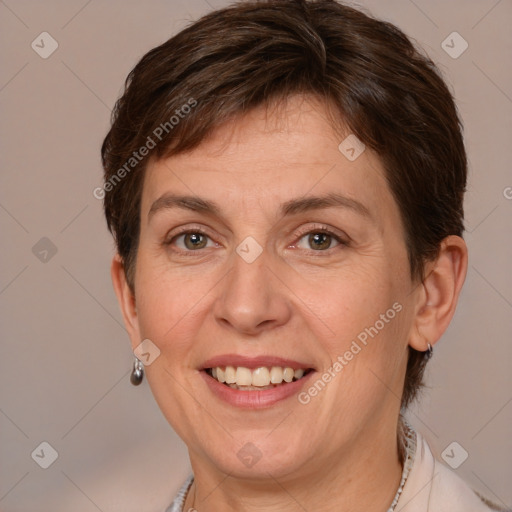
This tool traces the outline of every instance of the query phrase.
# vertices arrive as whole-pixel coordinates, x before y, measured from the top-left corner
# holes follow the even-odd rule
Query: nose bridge
[[[216,301],[214,311],[217,321],[229,326],[240,332],[255,334],[264,329],[278,326],[286,323],[290,316],[290,304],[286,295],[285,288],[279,282],[271,269],[272,263],[272,256],[265,251],[259,250],[259,255],[255,255],[257,249],[249,239],[241,243],[230,259],[230,270],[223,281],[223,288]]]

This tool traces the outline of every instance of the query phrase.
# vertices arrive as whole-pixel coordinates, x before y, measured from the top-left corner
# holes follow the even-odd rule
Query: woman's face
[[[354,159],[360,149],[349,138],[343,152],[337,147],[349,133],[340,138],[331,127],[320,104],[294,96],[281,110],[257,109],[233,123],[221,127],[194,151],[149,164],[145,178],[141,209],[141,228],[135,276],[135,308],[131,333],[133,349],[147,338],[161,351],[145,372],[161,410],[189,448],[192,464],[215,468],[232,476],[279,477],[318,473],[318,469],[360,450],[364,442],[395,434],[406,365],[408,339],[413,324],[415,299],[399,211],[386,182],[382,165],[368,148]],[[218,381],[223,378],[252,387],[239,389]]]

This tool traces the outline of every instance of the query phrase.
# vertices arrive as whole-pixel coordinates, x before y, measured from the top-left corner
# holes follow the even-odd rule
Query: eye
[[[310,230],[304,233],[300,233],[300,238],[296,245],[296,247],[317,252],[325,252],[339,245],[348,245],[348,242],[344,241],[341,237],[325,227],[322,228]]]
[[[304,249],[310,249],[323,251],[331,248],[333,241],[337,244],[341,243],[333,238],[335,237],[329,233],[323,232],[311,232],[300,239],[297,246]],[[309,246],[304,246],[304,241]]]
[[[215,245],[215,244],[207,246],[209,239],[208,235],[200,231],[188,231],[179,234],[173,237],[167,244],[170,245],[175,245],[179,250],[184,251],[196,251],[207,247],[211,247]]]

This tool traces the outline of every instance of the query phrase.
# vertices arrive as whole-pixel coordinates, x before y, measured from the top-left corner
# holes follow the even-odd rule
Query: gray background
[[[143,54],[213,7],[228,5],[224,0],[159,1],[51,0],[45,2],[0,0],[1,65],[0,69],[1,139],[0,225],[2,234],[0,282],[0,306],[2,310],[0,390],[0,510],[4,512],[163,511],[189,471],[186,449],[158,410],[146,382],[137,389],[128,384],[132,353],[111,285],[109,267],[114,248],[102,217],[101,205],[91,192],[101,184],[100,145],[108,127],[110,112],[129,70]],[[392,21],[421,44],[440,67],[454,91],[463,117],[470,162],[470,179],[466,202],[470,262],[467,280],[454,321],[436,350],[428,372],[429,387],[420,405],[410,412],[410,421],[422,431],[439,457],[454,440],[470,454],[456,471],[474,487],[502,505],[512,506],[511,379],[512,330],[511,215],[512,211],[511,138],[512,1],[508,0],[450,1],[370,0],[360,3],[377,16]],[[60,44],[53,55],[43,60],[30,45],[45,30]],[[440,45],[455,30],[470,44],[467,50],[455,60]],[[40,466],[31,454],[45,440],[60,455],[47,470]],[[49,244],[49,239],[58,251],[53,255]],[[464,453],[456,446],[455,459]]]

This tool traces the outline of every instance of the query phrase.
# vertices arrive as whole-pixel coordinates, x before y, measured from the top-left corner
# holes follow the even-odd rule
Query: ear
[[[113,259],[111,265],[111,276],[114,288],[123,317],[126,328],[130,337],[133,350],[140,344],[141,340],[136,306],[135,297],[127,282],[124,265],[120,256],[116,254]]]
[[[455,312],[460,292],[466,276],[468,261],[467,247],[463,239],[458,236],[452,235],[447,237],[442,241],[439,254],[435,261],[428,264],[426,270],[426,276],[420,285],[417,294],[417,300],[414,324],[409,341],[410,346],[419,351],[426,351],[429,343],[433,346],[440,338],[447,328]]]

